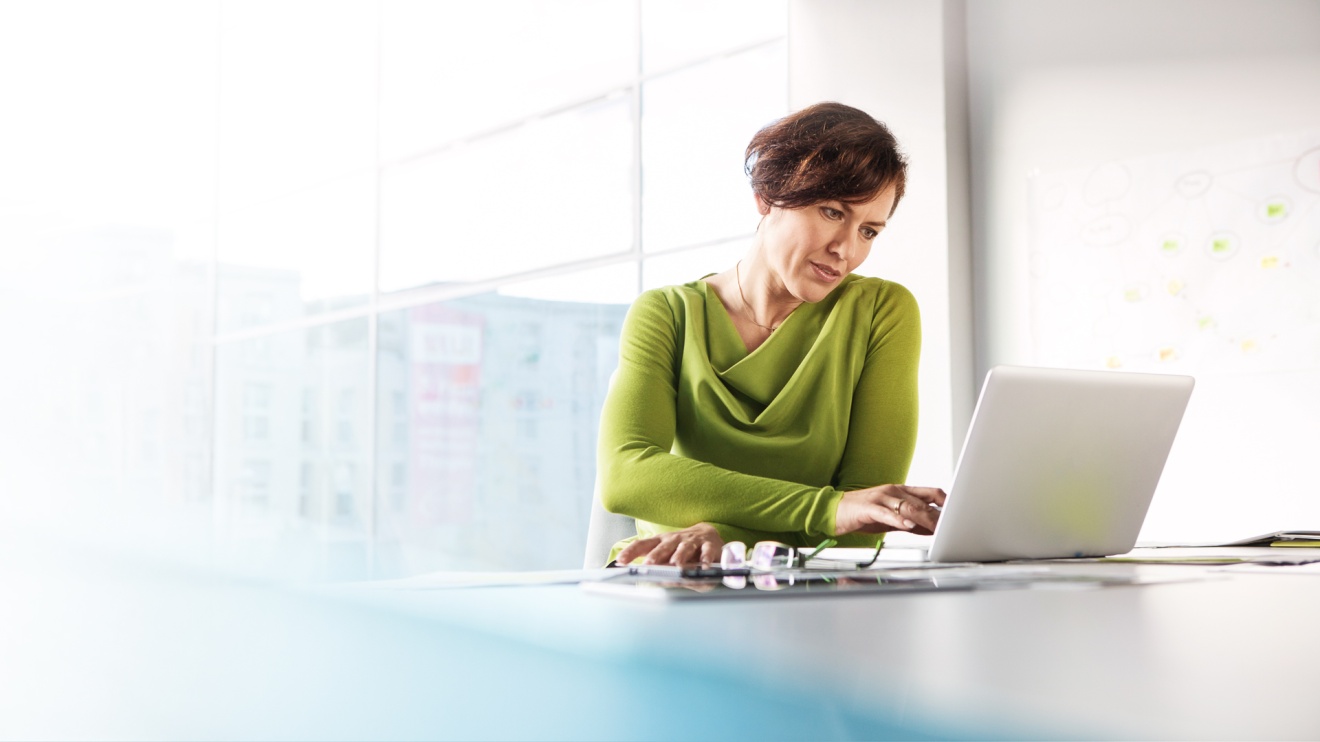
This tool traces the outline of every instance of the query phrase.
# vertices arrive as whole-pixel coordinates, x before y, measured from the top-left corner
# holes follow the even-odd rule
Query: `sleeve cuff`
[[[824,537],[835,537],[836,519],[838,504],[844,493],[833,487],[823,487],[815,497],[815,501],[808,513],[806,528],[807,532],[813,536]]]

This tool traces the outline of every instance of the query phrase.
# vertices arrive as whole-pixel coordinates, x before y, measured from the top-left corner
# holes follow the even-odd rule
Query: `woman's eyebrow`
[[[886,220],[882,220],[878,221],[873,221],[863,222],[863,225],[877,226],[883,228],[887,224]],[[843,210],[849,214],[853,214],[854,212],[853,208],[845,202],[840,202]]]

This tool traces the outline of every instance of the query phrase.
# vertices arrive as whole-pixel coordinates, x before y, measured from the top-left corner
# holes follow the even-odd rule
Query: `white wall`
[[[1000,0],[968,4],[967,29],[970,99],[976,358],[977,379],[995,363],[1030,363],[1027,174],[1088,167],[1119,159],[1178,151],[1320,126],[1320,2],[1311,0]],[[1278,528],[1320,528],[1320,488],[1311,463],[1320,451],[1320,368],[1288,373],[1198,376],[1198,386],[1142,535],[1145,540],[1209,539],[1244,536]]]
[[[922,308],[924,336],[920,381],[921,421],[917,450],[908,482],[946,487],[950,482],[954,454],[961,444],[971,403],[969,251],[967,234],[966,131],[961,3],[902,0],[794,0],[789,7],[789,103],[792,110],[829,99],[865,110],[890,126],[911,161],[907,195],[860,273],[899,281],[914,292]]]

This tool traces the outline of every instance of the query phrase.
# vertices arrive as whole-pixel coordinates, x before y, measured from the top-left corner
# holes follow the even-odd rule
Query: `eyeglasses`
[[[790,569],[803,569],[824,550],[837,545],[837,540],[827,538],[809,552],[777,541],[761,541],[754,544],[749,560],[744,542],[730,542],[724,546],[721,555],[720,565],[723,570],[749,569],[762,572]],[[861,569],[871,566],[878,557],[883,544],[877,544],[876,551],[868,561],[862,562],[847,560],[817,560],[817,564],[810,567],[831,570],[846,570]]]

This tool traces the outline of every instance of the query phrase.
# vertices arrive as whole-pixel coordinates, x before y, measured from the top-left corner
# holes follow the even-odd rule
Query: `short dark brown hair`
[[[770,204],[785,208],[798,208],[829,200],[853,204],[869,201],[890,185],[896,186],[894,209],[904,195],[907,162],[890,130],[883,124],[861,110],[835,102],[823,102],[808,107],[777,120],[758,131],[746,149],[745,170],[754,192]]]

